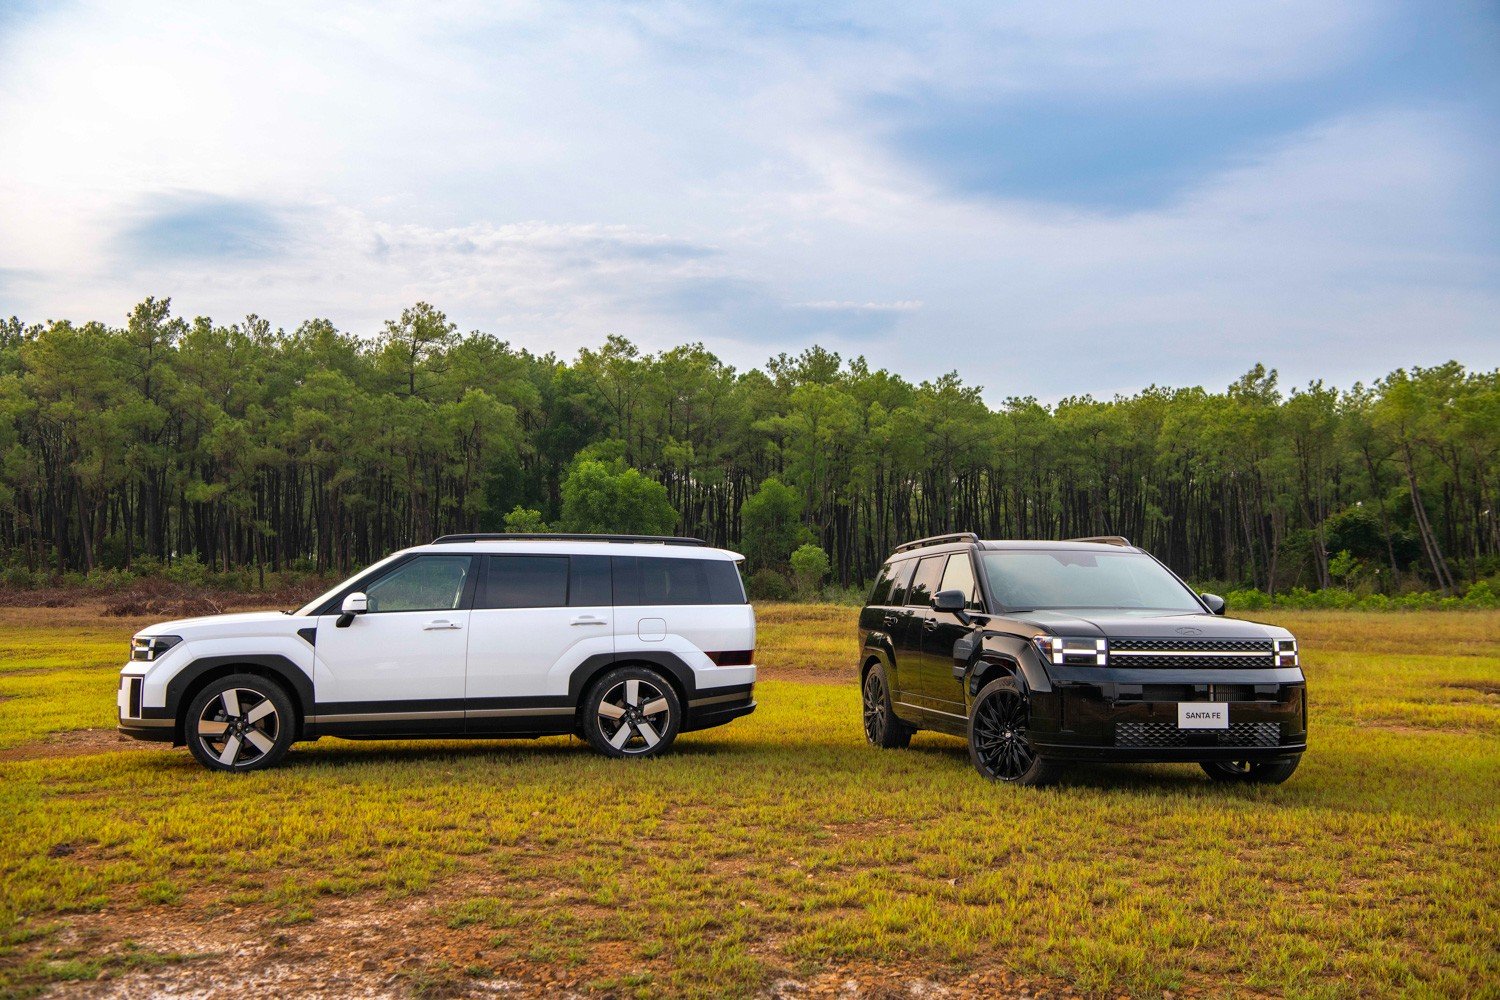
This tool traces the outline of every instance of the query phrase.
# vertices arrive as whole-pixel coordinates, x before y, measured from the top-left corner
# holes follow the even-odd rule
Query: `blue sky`
[[[177,312],[231,321],[253,311],[287,327],[313,315],[365,334],[418,298],[435,303],[462,325],[563,355],[619,332],[654,350],[697,339],[741,367],[815,342],[922,379],[957,368],[991,398],[1131,391],[1149,383],[1222,385],[1258,360],[1280,369],[1286,381],[1371,379],[1395,367],[1457,359],[1482,368],[1500,364],[1500,25],[1488,4],[1306,3],[728,4],[600,3],[166,4],[162,2],[0,4],[0,313],[117,321],[144,295],[171,295]]]

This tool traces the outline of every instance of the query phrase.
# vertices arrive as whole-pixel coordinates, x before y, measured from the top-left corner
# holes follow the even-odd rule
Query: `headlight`
[[[1067,638],[1048,635],[1035,635],[1032,642],[1045,661],[1057,665],[1079,665],[1106,666],[1108,662],[1108,645],[1105,639],[1089,639]]]
[[[1299,666],[1299,660],[1296,639],[1278,639],[1274,641],[1274,665],[1278,667],[1294,667]]]
[[[130,659],[134,662],[150,662],[159,658],[176,645],[181,642],[181,637],[168,635],[146,637],[138,636],[132,639],[131,644]]]

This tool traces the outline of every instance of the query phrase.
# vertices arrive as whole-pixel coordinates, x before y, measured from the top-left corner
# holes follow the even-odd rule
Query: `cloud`
[[[1316,374],[1347,380],[1453,355],[1478,366],[1500,363],[1494,330],[1500,286],[1495,57],[1454,41],[1483,31],[1383,3],[884,5],[517,3],[176,5],[119,0],[39,7],[0,25],[0,246],[8,312],[117,320],[145,294],[172,295],[179,310],[231,318],[253,310],[287,326],[316,314],[363,333],[419,298],[522,346],[565,353],[619,332],[653,349],[699,339],[739,366],[810,339],[923,378],[957,367],[996,398],[1017,390],[1045,396],[1169,381],[1221,383],[1258,359],[1282,366],[1290,382]]]

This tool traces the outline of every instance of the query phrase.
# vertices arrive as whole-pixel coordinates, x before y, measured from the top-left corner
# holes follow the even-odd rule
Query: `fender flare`
[[[965,686],[968,696],[972,697],[994,669],[1005,669],[1019,676],[1031,693],[1050,693],[1053,689],[1049,675],[1026,642],[1014,636],[990,634],[984,636],[964,670]],[[955,663],[955,674],[960,668]]]
[[[574,706],[581,703],[584,693],[599,676],[616,666],[629,663],[644,663],[662,670],[678,683],[684,702],[698,694],[695,673],[677,654],[664,650],[651,650],[593,654],[575,667],[569,677],[568,698]]]
[[[203,657],[194,660],[175,674],[167,684],[165,709],[148,709],[151,713],[162,713],[155,717],[176,719],[182,710],[187,693],[197,687],[200,680],[209,674],[218,672],[232,673],[235,667],[250,667],[252,672],[265,674],[284,683],[288,687],[296,702],[299,713],[304,719],[314,704],[314,691],[312,679],[303,669],[285,656],[278,654],[237,654]]]

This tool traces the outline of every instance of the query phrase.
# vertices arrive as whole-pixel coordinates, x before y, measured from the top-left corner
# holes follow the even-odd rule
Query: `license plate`
[[[1178,703],[1178,729],[1228,729],[1228,703]]]

